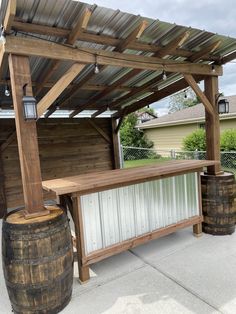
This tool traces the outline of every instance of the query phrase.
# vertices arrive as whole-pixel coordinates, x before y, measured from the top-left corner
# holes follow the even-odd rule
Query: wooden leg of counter
[[[73,207],[73,216],[75,227],[76,238],[77,254],[79,273],[79,278],[82,284],[90,279],[89,271],[89,267],[82,264],[85,257],[85,249],[84,238],[83,225],[81,208],[80,197],[72,197]]]
[[[193,232],[194,236],[198,237],[202,236],[202,223],[198,223],[198,224],[193,225]]]

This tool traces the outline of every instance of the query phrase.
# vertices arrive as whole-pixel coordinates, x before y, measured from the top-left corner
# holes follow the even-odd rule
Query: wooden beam
[[[236,59],[236,51],[233,52],[226,56],[222,58],[221,59],[219,63],[219,64],[223,64],[222,65],[227,63],[231,61]]]
[[[219,92],[218,89],[218,77],[214,77],[210,78],[206,77],[204,82],[205,84],[205,92],[206,96],[211,104],[214,111],[214,113],[210,115],[208,111],[205,112],[206,120],[206,135],[207,157],[208,160],[215,160],[220,162],[215,165],[207,167],[207,173],[210,174],[216,175],[221,173],[220,157],[220,123],[218,111],[217,96]]]
[[[18,20],[13,21],[12,28],[17,31],[20,31],[28,33],[34,33],[44,35],[60,37],[67,38],[72,30],[42,25],[38,24],[28,23]],[[89,42],[116,47],[123,41],[120,39],[105,35],[101,34],[97,34],[86,32],[81,32],[77,39],[83,41]],[[161,50],[163,48],[155,44],[146,43],[138,41],[133,41],[128,44],[127,48],[133,50],[137,50],[150,52],[155,53]],[[192,52],[184,49],[177,49],[175,52],[176,56],[180,56],[188,58],[192,55]],[[210,59],[212,61],[219,61],[221,57],[217,56],[211,56]],[[209,60],[209,56],[205,56],[203,60]]]
[[[124,113],[124,111],[126,115],[144,107],[160,100],[177,92],[189,86],[185,79],[180,79],[180,80],[174,83],[169,86],[167,86],[162,89],[158,91],[153,93],[153,94],[142,99],[120,110],[115,114],[114,113],[113,117],[117,118],[121,117]],[[196,75],[195,80],[199,81],[203,79],[203,76],[197,76]]]
[[[16,139],[16,131],[13,131],[12,133],[1,146],[0,149],[0,154]]]
[[[128,37],[118,45],[115,49],[115,51],[121,52],[125,50],[126,49],[128,44],[135,39],[141,38],[140,37],[147,25],[147,21],[142,21]],[[109,86],[100,94],[102,95],[96,95],[90,99],[87,103],[80,108],[74,113],[72,113],[72,116],[74,116],[86,108],[89,103],[90,105],[91,101],[93,101],[97,100],[106,95],[118,87],[123,83],[121,81],[118,85],[116,82],[111,86]],[[68,96],[65,101],[68,102],[68,100],[72,98],[77,92],[79,90],[74,89]],[[90,79],[94,74],[95,73],[89,73],[85,78]],[[136,70],[134,74],[135,76],[137,71]],[[64,101],[61,105],[62,106],[64,105]],[[104,67],[103,65],[102,69],[103,71]]]
[[[113,118],[112,117],[111,122],[112,137],[113,149],[113,169],[119,169],[121,168],[120,161],[120,146],[118,133],[116,132],[117,126],[117,120]]]
[[[59,44],[45,41],[26,38],[8,37],[5,46],[5,53],[14,53],[16,50],[20,55],[31,56],[39,56],[39,57],[78,62],[86,64],[92,64],[96,62],[102,65],[106,65],[138,69],[159,71],[164,69],[167,72],[185,73],[215,76],[218,75],[222,75],[222,70],[221,66],[215,66],[215,70],[212,74],[212,69],[210,65],[204,64],[196,64],[187,62],[171,60],[164,60],[159,58],[113,52],[91,49],[81,50],[70,47],[63,46]]]
[[[85,30],[87,26],[89,19],[92,13],[92,11],[90,9],[86,8],[82,16],[82,18],[80,18],[75,26],[69,34],[67,40],[66,39],[66,44],[72,45],[76,42],[78,35],[80,32]],[[41,82],[37,87],[35,94],[38,95],[42,90],[44,86],[44,85],[49,79],[54,71],[59,67],[60,63],[58,60],[54,60],[51,65],[49,69],[41,75],[44,77],[40,80]]]
[[[104,138],[109,144],[111,144],[111,140],[109,136],[97,125],[93,119],[87,119],[88,123]]]
[[[0,76],[1,74],[0,78],[2,75],[2,73],[4,61],[5,51],[4,44],[0,44]]]
[[[193,76],[188,74],[184,74],[184,77],[186,81],[187,81],[189,85],[193,90],[195,93],[199,98],[205,107],[205,108],[209,114],[214,114],[214,110],[211,103],[210,103],[208,99],[202,91],[195,80],[194,80]]]
[[[72,81],[72,80],[76,78],[78,74],[82,71],[85,66],[86,65],[78,64],[80,63],[76,63],[71,66],[71,67],[55,84],[46,95],[42,98],[38,104],[37,109],[39,118],[43,113],[44,113],[59,96],[64,90]]]
[[[179,47],[186,41],[190,34],[189,32],[184,32],[178,36],[159,52],[154,54],[154,57],[158,57],[158,56],[162,58],[166,56],[167,54],[172,52],[177,48]],[[101,99],[105,95],[116,89],[116,87],[120,85],[120,83],[116,84],[116,81],[115,83],[105,90],[101,94],[97,95],[89,100],[88,102],[79,108],[75,112],[71,114],[71,118],[77,114],[85,109],[86,109],[86,107],[90,105],[92,101],[96,101]],[[121,84],[141,73],[140,69],[137,73],[137,70],[134,70],[129,73],[132,75],[127,78],[125,76],[120,79],[121,83]],[[147,83],[143,86],[139,88],[141,92],[146,89],[149,85],[156,83],[157,78],[156,80],[154,77],[154,79]],[[100,110],[96,112],[91,117],[95,117],[100,114],[106,110],[105,106]],[[134,36],[134,31],[129,38],[129,35],[128,37],[131,41]],[[123,99],[127,99],[127,97],[131,97],[131,95],[129,96],[125,95]],[[137,93],[132,93],[137,95],[138,94],[138,90]],[[111,107],[112,107],[116,106],[112,104]],[[136,29],[136,32],[138,32],[138,29]],[[142,29],[144,28],[140,26]],[[118,100],[116,103],[117,104]]]
[[[221,40],[219,40],[215,42],[202,49],[198,52],[195,53],[190,57],[187,59],[191,62],[196,62],[202,59],[203,57],[212,53],[220,46],[221,42]]]
[[[118,133],[122,124],[122,122],[123,122],[125,117],[126,111],[124,111],[122,116],[120,118],[117,126],[115,130],[115,133]]]
[[[15,55],[9,55],[9,66],[11,81],[13,102],[14,104],[16,128],[19,155],[23,188],[23,192],[25,204],[25,213],[27,218],[48,214],[48,210],[44,208],[42,184],[39,155],[37,136],[36,121],[27,121],[24,119],[22,107],[23,87],[27,83],[27,95],[32,95],[31,77],[30,72],[29,58]]]
[[[8,0],[8,4],[4,20],[3,25],[4,29],[7,34],[10,32],[12,25],[13,22],[15,17],[16,11],[16,0]]]
[[[5,193],[5,187],[4,182],[5,184],[5,179],[3,166],[2,155],[0,150],[0,218],[3,218],[6,213],[7,213],[7,209]]]
[[[96,95],[91,98],[84,104],[70,114],[70,118],[74,117],[76,115],[86,109],[89,105],[93,104],[100,99],[113,91],[119,86],[123,83],[129,80],[136,75],[140,73],[140,70],[138,69],[134,69],[136,70],[132,70],[123,76],[105,89],[100,93]]]
[[[153,86],[151,85],[156,84],[161,77],[162,79],[162,75],[159,75],[141,86],[136,88],[136,89],[129,92],[123,96],[114,101],[109,104],[109,109],[115,109],[124,104],[126,100],[130,99],[132,97],[137,97],[140,93],[149,88],[151,91],[150,86]],[[93,114],[92,117],[94,118],[99,115],[105,111],[106,111],[106,106],[102,106],[102,108]]]
[[[154,55],[158,56],[156,57],[162,57],[160,58],[167,56],[165,55],[170,55],[174,52],[175,52],[177,48],[181,47],[184,43],[189,37],[190,36],[190,32],[188,31],[186,31],[184,32],[178,36],[164,47]]]
[[[82,18],[79,19],[74,27],[71,32],[67,40],[67,44],[69,44],[74,45],[81,31],[82,31],[86,30],[88,23],[92,13],[92,10],[88,8],[86,8],[83,13],[83,14]]]
[[[141,92],[146,91],[154,91],[149,87],[151,86],[158,83],[162,78],[162,75],[158,75],[158,76],[149,81],[144,84],[140,86],[136,89],[130,92],[124,96],[111,103],[109,107],[110,109],[114,109],[120,106],[126,102],[127,100],[132,98],[133,97],[137,97]]]
[[[144,20],[125,38],[127,39],[122,40],[118,46],[116,47],[116,51],[120,51],[118,52],[124,51],[128,47],[130,43],[140,38],[142,34],[148,25],[148,22]]]

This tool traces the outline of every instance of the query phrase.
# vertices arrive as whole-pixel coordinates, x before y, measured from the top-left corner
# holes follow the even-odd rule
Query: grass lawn
[[[126,168],[142,166],[154,163],[159,163],[172,159],[167,157],[161,157],[163,158],[155,159],[147,159],[133,160],[125,161],[124,164],[124,168]]]

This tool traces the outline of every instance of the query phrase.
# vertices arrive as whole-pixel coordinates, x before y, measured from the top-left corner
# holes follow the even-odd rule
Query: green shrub
[[[236,151],[236,129],[229,129],[224,131],[221,136],[221,150],[224,151]]]
[[[183,146],[185,151],[195,151],[196,149],[200,151],[205,151],[206,149],[206,137],[205,130],[203,129],[199,129],[189,134],[191,135],[186,136],[183,141]]]

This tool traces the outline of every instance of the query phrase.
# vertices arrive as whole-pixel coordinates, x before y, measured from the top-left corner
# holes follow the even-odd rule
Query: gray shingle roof
[[[143,129],[155,127],[160,127],[168,125],[179,124],[184,124],[205,119],[205,110],[203,104],[198,104],[198,105],[191,107],[169,114],[163,116],[144,123],[141,125],[139,125],[139,128]],[[229,118],[236,116],[236,95],[232,96],[229,96],[225,97],[229,102],[229,113],[224,115],[220,115],[220,119]]]

